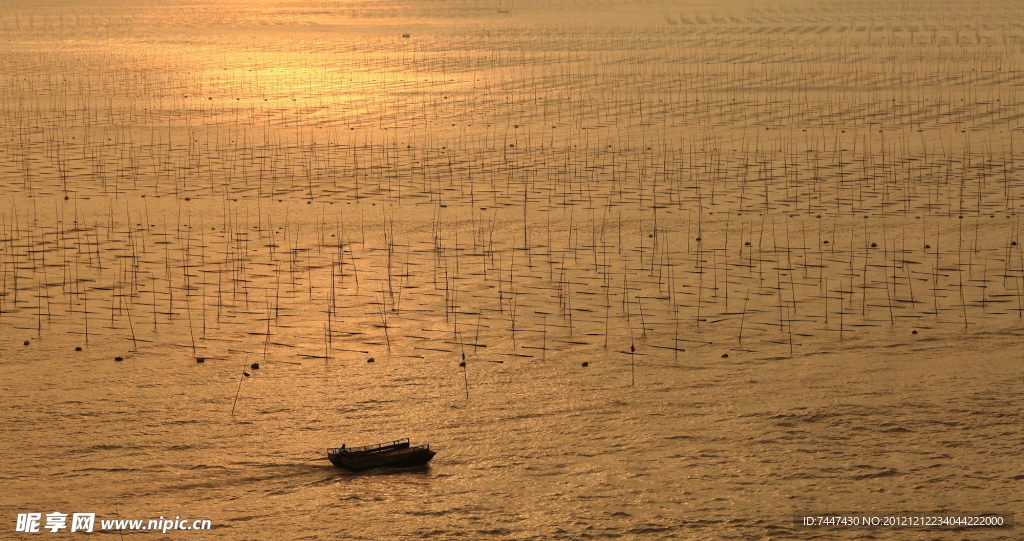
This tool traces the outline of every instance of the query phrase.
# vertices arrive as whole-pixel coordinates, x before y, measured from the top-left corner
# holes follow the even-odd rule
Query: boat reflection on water
[[[380,468],[406,468],[426,465],[437,453],[431,450],[428,444],[411,446],[409,438],[403,438],[395,441],[351,448],[343,446],[339,448],[328,448],[327,455],[332,464],[338,467],[352,471],[362,471]]]

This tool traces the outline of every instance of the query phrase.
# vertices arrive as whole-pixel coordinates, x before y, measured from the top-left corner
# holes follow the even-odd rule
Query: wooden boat
[[[398,468],[411,467],[424,465],[432,459],[436,453],[429,448],[429,444],[411,446],[409,438],[403,438],[395,441],[351,448],[344,447],[338,448],[328,448],[327,452],[329,461],[337,467],[355,471],[362,471],[377,468],[387,467]]]

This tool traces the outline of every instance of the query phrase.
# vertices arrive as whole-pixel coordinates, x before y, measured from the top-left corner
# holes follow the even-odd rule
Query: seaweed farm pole
[[[631,387],[635,387],[635,347],[633,343],[630,347],[631,371]]]
[[[987,279],[987,258],[984,262],[983,273],[982,285],[979,287],[982,289],[981,294],[981,301],[983,312],[987,312],[986,306],[986,299]]]
[[[331,267],[331,280],[330,291],[326,309],[327,315],[327,320],[325,330],[327,338],[328,348],[330,345],[332,334],[332,308],[336,305],[335,280],[335,265],[333,261],[330,263]]]
[[[118,521],[120,521],[119,514],[119,512],[117,508],[117,504],[115,502],[115,517],[116,517]],[[123,532],[121,528],[119,526],[118,530],[120,538],[121,541],[123,541]]]
[[[824,277],[824,319],[827,327],[828,321],[828,298],[829,300],[827,277]]]
[[[516,337],[515,316],[515,312],[517,301],[514,288],[513,288],[509,303],[509,314],[511,326],[511,335],[512,339],[513,351],[514,352],[517,346],[516,343]]]
[[[673,303],[674,326],[675,330],[673,345],[674,355],[674,360],[678,362],[678,354],[680,350],[679,345],[679,322],[680,324],[678,305]]]
[[[701,301],[703,286],[703,275],[704,273],[700,256],[701,237],[697,237],[698,241],[696,251],[696,256],[698,272],[698,288],[696,314],[696,326],[699,333],[700,325]]]
[[[542,361],[546,361],[546,350],[547,352],[546,343],[547,338],[546,319],[546,313],[543,317],[543,329],[542,333],[543,337],[542,350]]]
[[[469,397],[468,386],[467,364],[463,359],[458,366],[463,367],[464,381],[465,394],[467,401]],[[462,358],[464,359],[464,354]]]
[[[85,342],[88,346],[89,340],[88,309],[87,298],[88,294],[87,290],[82,293],[83,307],[84,318],[85,334]]]
[[[845,311],[844,302],[845,304],[844,295],[844,291],[842,288],[842,284],[840,281],[840,286],[839,290],[840,294],[840,312],[839,310],[840,318],[840,340],[844,339],[843,338],[844,326],[844,309]]]
[[[380,290],[381,296],[381,302],[379,306],[379,311],[382,319],[382,323],[386,340],[387,348],[389,355],[391,351],[391,347],[385,304],[386,300],[383,288]]]
[[[1020,282],[1018,277],[1014,275],[1014,282],[1016,287],[1018,300],[1018,319],[1024,317],[1024,303],[1022,303],[1022,299]]]
[[[234,415],[235,409],[240,392],[241,385],[244,378],[250,376],[245,370],[246,364],[247,366],[248,355],[246,355],[246,359],[243,365],[243,369],[236,392],[236,394],[231,412],[232,417]]]
[[[745,295],[743,308],[741,316],[741,320],[739,329],[738,334],[738,344],[741,345],[742,343],[742,336],[747,308],[747,303],[749,300],[749,287]]]
[[[474,345],[474,354],[476,353],[479,346],[479,335],[481,323],[483,309],[480,307],[478,314],[478,321],[476,327],[474,342],[473,347]]]
[[[188,298],[187,285],[186,290],[185,296],[189,327],[193,356],[197,354],[192,320],[190,306],[190,302]],[[129,311],[129,322],[131,322],[130,315]]]
[[[267,322],[264,345],[263,352],[262,356],[265,362],[268,351],[271,332],[270,326],[271,324],[271,310],[269,298],[267,300]]]
[[[121,297],[121,301],[126,310],[132,336],[133,346],[133,350],[137,352],[137,343],[135,334],[134,329],[131,318],[130,309],[127,302],[124,299],[124,297]],[[193,352],[195,351],[194,340],[193,342]]]
[[[642,303],[641,298],[638,294],[634,297],[637,299],[639,312],[641,318],[642,330],[642,336],[646,337],[646,327],[644,314],[642,308]]]

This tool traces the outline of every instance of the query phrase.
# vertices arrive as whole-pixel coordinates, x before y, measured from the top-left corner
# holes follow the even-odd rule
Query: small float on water
[[[436,452],[431,450],[428,444],[411,446],[408,437],[390,442],[350,448],[343,446],[339,448],[327,448],[328,458],[334,466],[353,471],[361,471],[384,467],[399,468],[421,466],[427,463],[435,456]]]

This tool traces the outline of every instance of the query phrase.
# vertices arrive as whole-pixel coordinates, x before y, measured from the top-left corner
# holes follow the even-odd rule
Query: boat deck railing
[[[344,452],[353,453],[381,451],[403,447],[408,447],[410,442],[409,438],[402,438],[391,442],[381,443],[358,447],[334,448],[328,448],[328,454],[338,454]]]

